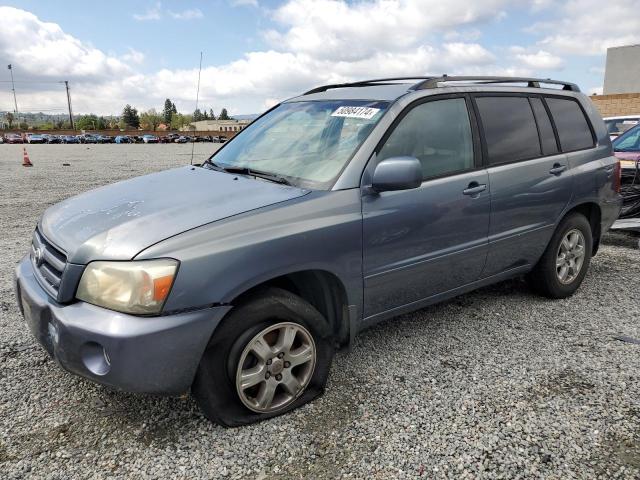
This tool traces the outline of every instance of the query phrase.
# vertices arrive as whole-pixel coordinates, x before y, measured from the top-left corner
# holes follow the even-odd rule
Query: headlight
[[[77,291],[76,297],[80,300],[110,309],[125,313],[144,314],[151,314],[160,312],[171,289],[178,266],[178,261],[171,259],[159,259],[124,262],[96,261],[88,264],[83,273]]]

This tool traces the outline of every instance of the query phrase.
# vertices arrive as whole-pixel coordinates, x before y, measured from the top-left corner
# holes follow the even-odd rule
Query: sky
[[[380,77],[440,74],[516,75],[555,78],[575,82],[587,93],[602,92],[606,47],[640,43],[640,0],[369,0],[349,1],[327,0],[191,0],[82,2],[73,0],[0,1],[0,111],[14,110],[8,63],[13,65],[19,111],[66,112],[66,98],[63,81],[69,81],[74,112],[119,115],[126,103],[142,111],[153,107],[160,111],[166,97],[172,99],[180,112],[194,112],[199,59],[203,52],[199,106],[219,112],[224,106],[232,114],[258,114],[280,101],[318,85]]]

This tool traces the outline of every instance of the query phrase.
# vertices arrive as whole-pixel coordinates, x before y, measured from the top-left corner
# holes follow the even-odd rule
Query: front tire
[[[560,223],[542,257],[527,278],[528,282],[535,291],[544,296],[556,299],[566,298],[574,294],[581,284],[589,268],[593,243],[591,225],[584,215],[577,213],[573,213],[564,218]]]
[[[320,396],[324,390],[334,352],[334,342],[328,322],[314,307],[300,297],[279,288],[268,288],[249,298],[233,309],[214,333],[200,363],[192,388],[192,393],[205,416],[214,422],[227,427],[244,425],[271,418],[292,410]]]

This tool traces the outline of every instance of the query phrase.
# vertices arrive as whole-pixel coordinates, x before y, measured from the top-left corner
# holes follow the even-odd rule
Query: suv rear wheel
[[[528,277],[529,284],[539,293],[550,298],[565,298],[570,296],[578,289],[587,273],[590,262],[592,249],[592,233],[590,223],[583,214],[573,213],[564,218],[557,228],[543,255]]]
[[[296,295],[278,288],[268,288],[234,308],[215,332],[200,363],[192,389],[194,396],[202,411],[210,420],[225,426],[238,426],[270,418],[294,409],[321,395],[324,389],[334,351],[333,340],[327,320],[311,305]]]

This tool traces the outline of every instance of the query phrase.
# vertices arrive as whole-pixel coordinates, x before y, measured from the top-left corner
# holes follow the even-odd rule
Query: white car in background
[[[607,117],[603,118],[611,139],[612,140],[620,135],[632,127],[640,123],[640,114],[635,115],[619,116]]]

